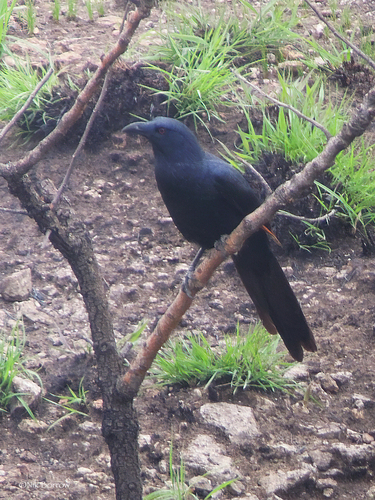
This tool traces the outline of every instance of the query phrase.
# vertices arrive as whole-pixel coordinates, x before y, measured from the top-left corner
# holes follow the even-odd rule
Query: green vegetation
[[[52,15],[54,20],[57,21],[59,21],[60,11],[61,7],[61,3],[60,0],[54,0],[52,11]]]
[[[39,71],[33,68],[29,60],[25,60],[15,59],[15,67],[3,63],[0,68],[0,120],[10,120],[19,109],[21,108],[40,80],[45,74],[48,71],[42,67]],[[26,125],[33,119],[36,113],[41,113],[45,115],[43,109],[45,104],[51,97],[53,87],[57,86],[58,80],[56,74],[52,76],[40,91],[34,99],[28,111],[28,116]]]
[[[0,58],[2,57],[5,47],[5,39],[7,34],[9,21],[17,0],[13,0],[8,6],[8,0],[0,0]]]
[[[68,6],[67,15],[67,19],[71,20],[75,20],[76,19],[77,11],[77,0],[68,0]]]
[[[312,160],[322,149],[326,141],[324,133],[303,118],[299,117],[289,109],[279,108],[276,119],[270,116],[268,104],[264,103],[259,106],[262,112],[262,130],[257,133],[251,119],[248,109],[253,100],[248,88],[244,87],[245,98],[242,100],[244,113],[247,119],[248,133],[239,129],[241,141],[241,152],[237,153],[238,157],[254,163],[260,159],[264,151],[282,154],[286,160],[290,160],[295,163],[305,163]],[[286,80],[279,74],[279,81],[281,89],[278,99],[284,103],[293,106],[306,116],[315,120],[325,127],[333,136],[339,131],[345,122],[348,116],[344,109],[342,100],[340,105],[334,106],[332,97],[325,94],[326,82],[321,78],[316,78],[314,83],[310,84],[311,74],[293,81],[289,76]]]
[[[93,21],[94,17],[93,12],[93,8],[92,1],[90,0],[86,0],[85,3],[86,8],[87,10],[88,16],[90,21]]]
[[[235,80],[231,68],[238,65],[242,66],[261,61],[267,65],[267,52],[275,50],[279,56],[279,46],[298,38],[290,29],[299,21],[294,9],[289,19],[284,20],[284,9],[278,7],[276,0],[272,0],[259,14],[250,3],[242,0],[236,14],[227,18],[223,10],[212,16],[207,15],[199,5],[193,7],[182,4],[176,12],[176,5],[167,7],[167,15],[169,20],[168,29],[160,34],[163,44],[151,48],[149,58],[163,61],[171,65],[170,69],[153,68],[163,73],[169,86],[168,91],[152,90],[167,97],[168,108],[172,105],[176,108],[178,117],[192,116],[196,126],[198,121],[204,124],[213,117],[221,121],[218,108],[223,105],[232,105]]]
[[[26,20],[28,29],[28,33],[31,35],[34,34],[36,18],[36,12],[34,2],[34,0],[26,0],[26,8],[27,6],[26,13]]]
[[[182,459],[181,459],[179,468],[173,465],[173,447],[171,443],[169,457],[170,487],[161,489],[146,495],[143,500],[200,500],[193,492],[193,488],[188,486],[186,483],[185,472],[185,467]],[[237,479],[232,479],[221,484],[212,490],[203,500],[208,500],[214,496],[217,492],[222,490],[235,481]]]
[[[103,17],[105,14],[104,0],[97,0],[96,3],[96,7],[98,14],[99,17]]]
[[[10,335],[6,335],[4,332],[0,332],[0,412],[6,411],[11,399],[16,397],[23,406],[29,415],[34,418],[33,414],[23,397],[27,394],[14,393],[12,383],[15,376],[20,376],[25,378],[37,380],[40,385],[42,385],[41,379],[37,373],[31,370],[26,368],[26,360],[23,355],[25,344],[25,335],[24,328],[22,323],[16,323],[12,329]]]
[[[285,352],[278,352],[279,337],[270,335],[259,323],[244,336],[240,332],[238,327],[235,336],[225,335],[224,344],[216,348],[212,348],[203,334],[188,333],[183,340],[169,341],[166,347],[158,355],[150,372],[162,384],[206,384],[206,387],[213,382],[228,383],[235,393],[239,388],[245,389],[251,387],[266,390],[276,390],[287,391],[295,386],[294,382],[283,378],[283,372],[292,365],[283,361]]]
[[[63,409],[67,412],[61,417],[54,422],[49,426],[48,431],[54,427],[65,419],[74,415],[78,415],[86,417],[89,415],[83,412],[84,409],[87,408],[87,391],[84,389],[83,384],[84,376],[80,381],[78,389],[78,393],[76,393],[68,385],[68,389],[70,394],[69,396],[63,396],[51,395],[58,398],[59,398],[59,402],[44,398],[47,402],[51,403]]]

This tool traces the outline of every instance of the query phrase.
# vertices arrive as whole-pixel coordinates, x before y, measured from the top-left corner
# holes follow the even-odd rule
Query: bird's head
[[[194,159],[199,161],[203,156],[203,151],[198,142],[194,134],[182,123],[175,119],[164,117],[158,117],[148,122],[135,122],[124,127],[123,132],[133,135],[141,135],[147,138],[152,145],[155,155],[157,159],[161,157],[166,160],[177,162]]]

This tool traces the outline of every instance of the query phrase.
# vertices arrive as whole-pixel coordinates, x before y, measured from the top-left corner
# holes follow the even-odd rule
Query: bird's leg
[[[191,264],[185,276],[184,283],[183,281],[182,288],[183,292],[191,299],[193,298],[190,293],[189,288],[189,283],[196,268],[205,250],[205,249],[201,247],[198,251]]]

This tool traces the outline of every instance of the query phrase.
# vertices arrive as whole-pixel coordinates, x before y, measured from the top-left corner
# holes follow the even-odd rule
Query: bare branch
[[[375,70],[375,62],[355,45],[346,38],[336,31],[332,25],[322,16],[316,7],[312,5],[312,3],[308,0],[304,0],[315,13],[320,20],[325,24],[334,35],[342,41],[361,57]]]
[[[263,96],[278,106],[283,107],[291,111],[301,118],[309,122],[324,133],[328,141],[332,137],[328,130],[322,125],[313,119],[308,117],[292,106],[284,103],[270,96],[262,90],[257,86],[249,81],[241,75],[238,71],[232,70],[238,79],[242,81],[251,87]]]
[[[6,135],[17,122],[25,111],[26,111],[33,100],[39,91],[48,80],[53,73],[53,67],[51,67],[44,77],[38,84],[30,95],[25,103],[20,110],[16,113],[8,124],[3,129],[0,134],[0,144]]]
[[[0,207],[0,211],[10,213],[24,215],[28,215],[28,213],[27,212],[23,210],[11,209]]]
[[[322,222],[326,222],[328,223],[331,218],[334,217],[337,212],[336,208],[331,210],[331,211],[324,215],[316,218],[309,218],[292,214],[281,210],[276,213],[277,216],[281,216],[289,218],[303,222],[306,222],[312,224],[319,224]]]
[[[265,192],[266,196],[267,196],[271,195],[273,191],[267,182],[261,174],[248,162],[242,158],[239,160],[245,165],[246,169],[250,174],[251,175],[253,175],[262,186]]]
[[[50,206],[51,210],[55,210],[58,203],[60,199],[62,194],[68,183],[74,166],[81,151],[85,144],[90,130],[97,115],[101,108],[107,91],[110,78],[110,71],[106,74],[101,93],[87,124],[84,132],[74,153],[73,153],[71,162],[68,168],[62,183],[59,188],[55,195],[53,200]]]
[[[321,153],[313,160],[307,164],[304,169],[276,189],[274,193],[266,199],[260,207],[246,217],[234,231],[205,258],[193,274],[192,285],[189,295],[193,298],[198,291],[205,286],[216,268],[230,255],[240,250],[245,240],[260,227],[270,221],[277,211],[292,202],[311,186],[316,178],[333,164],[337,155],[348,146],[357,137],[362,135],[375,117],[375,87],[366,95],[362,105],[357,112],[335,137],[331,138]],[[190,305],[192,301],[181,289],[179,294],[160,320],[144,346],[131,364],[129,369],[118,386],[119,390],[129,397],[134,396],[137,392],[159,349],[168,338]]]

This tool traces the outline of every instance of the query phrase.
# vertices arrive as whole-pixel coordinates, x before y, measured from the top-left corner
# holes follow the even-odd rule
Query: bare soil
[[[232,395],[227,388],[216,388],[214,394],[189,388],[169,387],[159,391],[146,383],[137,401],[141,434],[151,435],[151,442],[141,453],[145,491],[164,484],[168,477],[159,466],[162,459],[167,461],[172,434],[176,456],[198,433],[210,433],[227,446],[227,452],[245,478],[246,491],[265,500],[266,494],[258,482],[270,472],[298,468],[297,457],[272,452],[279,442],[297,446],[301,453],[306,449],[321,449],[339,440],[346,444],[367,442],[375,446],[375,403],[357,407],[353,394],[360,394],[375,402],[375,383],[374,324],[375,258],[369,251],[365,256],[363,236],[334,221],[328,235],[333,252],[308,253],[296,249],[287,233],[292,223],[276,218],[275,230],[284,247],[275,250],[302,305],[317,341],[318,353],[305,355],[312,381],[317,373],[350,372],[350,379],[335,392],[316,389],[314,394],[320,403],[301,404],[301,398],[280,394],[263,395],[276,405],[271,414],[263,409],[259,393],[249,390]],[[30,369],[39,369],[46,395],[68,395],[67,385],[77,391],[82,375],[88,395],[88,417],[71,416],[47,432],[25,426],[25,421],[4,414],[0,421],[0,499],[114,499],[114,487],[109,464],[109,454],[100,432],[102,416],[94,360],[90,350],[88,321],[75,279],[63,258],[51,246],[43,247],[44,237],[31,219],[21,214],[1,213],[0,238],[0,279],[26,267],[32,270],[34,294],[24,310],[27,345],[25,351]],[[169,218],[155,184],[151,149],[144,139],[126,138],[118,131],[130,120],[129,111],[148,117],[152,109],[164,112],[157,100],[137,87],[137,83],[148,83],[151,76],[138,66],[118,66],[107,99],[103,121],[97,126],[73,176],[61,208],[69,206],[88,227],[108,289],[117,340],[132,332],[142,319],[149,319],[149,331],[175,296],[185,271],[196,250],[182,238]],[[178,328],[176,336],[192,330],[202,331],[214,346],[226,331],[233,332],[238,321],[243,328],[257,321],[255,310],[229,261],[218,270],[207,288],[200,293]],[[70,72],[77,82],[84,78],[81,69],[94,62],[116,37],[116,21],[98,19],[89,23],[83,6],[76,21],[69,21],[63,15],[57,24],[50,17],[51,3],[36,3],[38,32],[31,40],[42,46],[47,45],[56,58],[66,59],[67,51],[80,55],[63,73]],[[202,424],[198,408],[212,399],[251,406],[254,410],[262,436],[251,451],[233,447],[218,433]],[[331,498],[365,499],[373,480],[374,464],[345,468],[338,460],[337,467],[343,469]],[[80,127],[38,164],[37,177],[59,185],[69,163]],[[236,139],[236,129],[242,117],[226,111],[224,125],[216,124],[212,132],[231,149]],[[0,300],[0,327],[7,332],[24,303],[11,303]],[[291,166],[266,158],[263,167],[267,169],[269,180],[278,183],[290,175]],[[44,400],[36,410],[37,419],[49,425],[65,412]],[[282,498],[324,499],[322,490],[304,485],[297,491],[280,494]],[[310,430],[335,423],[346,431],[339,437],[320,437]],[[18,201],[10,196],[5,182],[0,180],[1,207],[19,209]],[[353,4],[353,10],[365,19],[372,12],[370,2]],[[201,128],[198,137],[207,149],[216,153],[219,148]],[[24,149],[2,149],[2,161],[20,158]],[[292,208],[310,215],[314,212],[312,197]],[[143,28],[149,29],[159,21],[160,11],[156,9]],[[15,34],[27,38],[21,24],[14,20]],[[121,11],[111,6],[111,14],[121,16]],[[293,229],[303,235],[303,227],[294,224]],[[310,27],[318,23],[311,16]]]

